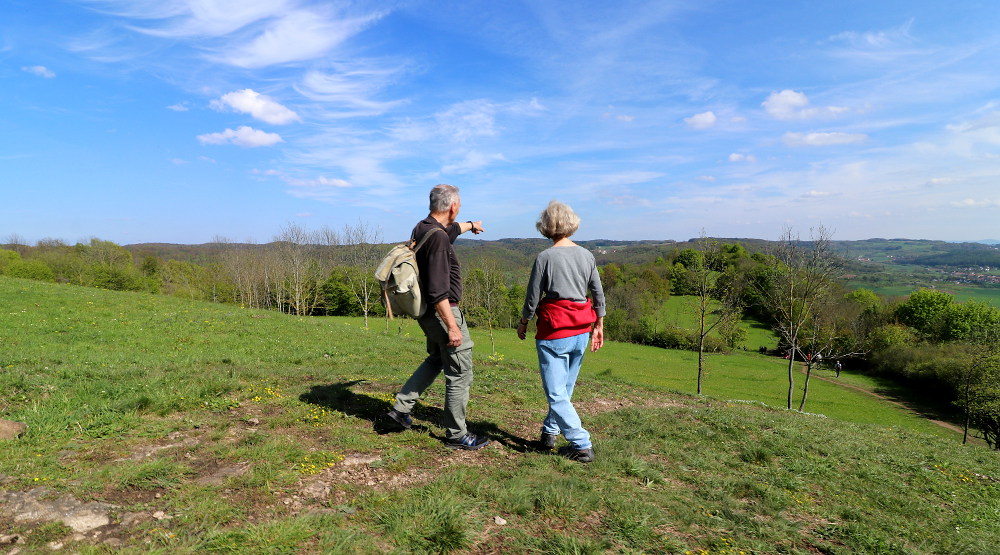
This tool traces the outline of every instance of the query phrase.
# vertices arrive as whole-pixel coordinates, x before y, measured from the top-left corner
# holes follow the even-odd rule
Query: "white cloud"
[[[332,188],[337,189],[348,188],[352,186],[347,180],[336,178],[329,178],[321,176],[314,179],[305,180],[296,178],[284,177],[282,179],[291,186],[307,188],[314,188],[327,189]]]
[[[47,78],[53,78],[57,75],[52,71],[44,66],[37,65],[35,66],[25,66],[20,69],[26,72],[40,77]]]
[[[207,36],[214,37],[223,36],[250,26],[256,22],[273,18],[292,11],[297,3],[296,0],[249,0],[231,1],[209,0],[187,0],[160,2],[149,2],[145,0],[115,0],[107,4],[117,7],[114,12],[121,16],[146,20],[167,20],[169,24],[161,28],[146,28],[134,27],[138,31],[155,36],[172,37]]]
[[[220,99],[214,100],[209,104],[212,108],[221,111],[230,108],[238,112],[249,114],[257,120],[276,125],[283,125],[302,120],[298,114],[282,105],[270,97],[260,94],[250,88],[225,94]]]
[[[780,92],[772,92],[762,104],[766,112],[773,117],[782,120],[794,120],[836,116],[846,112],[850,109],[843,107],[832,106],[824,107],[811,107],[809,99],[804,93],[786,89]]]
[[[538,115],[548,110],[546,106],[542,105],[540,101],[534,96],[530,101],[524,102],[524,101],[512,103],[509,108],[510,113],[517,115],[533,116]]]
[[[307,72],[301,83],[295,87],[298,92],[311,100],[331,103],[351,110],[345,115],[378,115],[400,105],[403,101],[376,101],[371,98],[381,89],[385,87],[400,69],[394,68],[358,67],[346,68],[334,73],[315,71]]]
[[[824,191],[810,190],[802,195],[803,198],[823,198],[831,196],[834,193]]]
[[[178,112],[184,112],[189,111],[189,107],[185,102],[181,102],[173,105],[167,106],[167,109]]]
[[[310,199],[327,202],[342,202],[344,190],[355,186],[349,181],[344,179],[321,176],[313,179],[302,179],[285,176],[280,177],[289,187],[286,192],[295,198]]]
[[[324,14],[306,10],[299,10],[291,12],[272,23],[261,33],[246,43],[229,49],[215,57],[220,61],[243,68],[259,68],[320,58],[347,39],[358,33],[380,17],[378,13],[359,17],[335,19]]]
[[[913,18],[898,27],[889,29],[890,30],[864,32],[846,31],[838,34],[831,37],[831,40],[842,41],[855,48],[860,49],[884,49],[895,46],[900,43],[913,41],[910,32],[913,22]]]
[[[783,140],[789,146],[828,146],[854,144],[867,140],[868,136],[864,134],[856,134],[836,132],[831,132],[825,133],[821,132],[808,134],[789,132],[784,135]]]
[[[457,174],[466,173],[480,169],[498,161],[506,161],[506,158],[501,153],[487,154],[476,151],[471,151],[466,154],[464,158],[456,163],[448,164],[442,167],[441,172],[445,174]]]
[[[753,163],[757,162],[756,156],[739,153],[733,153],[729,155],[728,160],[731,162],[744,162]]]
[[[232,144],[244,147],[251,147],[270,146],[283,141],[279,134],[269,133],[246,126],[241,126],[235,130],[231,129],[227,129],[223,132],[204,134],[197,137],[199,141],[203,144],[219,145],[224,144]]]
[[[1000,206],[1000,200],[990,200],[988,199],[976,200],[969,198],[959,201],[953,201],[949,203],[952,206],[959,208],[972,208],[993,207]]]
[[[708,111],[706,112],[700,113],[684,119],[685,122],[690,128],[700,130],[709,128],[715,125],[717,118],[713,111]]]
[[[498,134],[495,126],[496,106],[484,100],[476,100],[459,103],[453,106],[447,111],[437,114],[436,118],[440,134],[458,142],[469,142],[472,138],[494,136]]]

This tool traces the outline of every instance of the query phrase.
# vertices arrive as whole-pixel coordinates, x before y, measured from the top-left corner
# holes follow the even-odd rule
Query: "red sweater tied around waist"
[[[539,304],[536,312],[537,318],[535,338],[545,340],[569,337],[589,332],[592,324],[598,320],[590,299],[585,302],[577,302],[566,299],[543,299]]]

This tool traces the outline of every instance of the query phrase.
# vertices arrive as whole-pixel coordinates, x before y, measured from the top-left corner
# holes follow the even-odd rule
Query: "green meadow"
[[[0,508],[0,529],[18,537],[20,552],[50,551],[54,546],[78,553],[986,553],[1000,542],[1000,458],[979,445],[960,445],[960,436],[899,406],[836,383],[828,369],[812,380],[805,414],[783,410],[787,381],[785,360],[756,354],[755,336],[749,352],[708,356],[704,398],[695,396],[696,354],[613,342],[586,359],[574,400],[595,441],[596,461],[586,466],[536,451],[533,443],[546,408],[537,378],[533,341],[518,341],[511,330],[496,330],[494,354],[488,330],[474,329],[476,374],[469,411],[471,429],[496,441],[479,452],[453,452],[442,446],[438,421],[444,385],[435,383],[415,412],[415,428],[399,433],[384,416],[397,389],[423,356],[424,339],[415,322],[374,319],[366,330],[360,318],[306,318],[153,295],[114,292],[0,277],[0,417],[29,424],[24,437],[0,442],[0,495],[109,503],[109,524],[78,534],[61,521],[36,521]],[[878,389],[878,383],[847,372],[841,382],[862,390]]]

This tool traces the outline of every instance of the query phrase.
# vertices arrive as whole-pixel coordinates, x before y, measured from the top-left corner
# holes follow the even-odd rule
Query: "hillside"
[[[544,410],[531,342],[518,342],[509,331],[500,332],[497,355],[489,353],[490,338],[476,330],[476,380],[469,409],[471,428],[496,440],[480,453],[453,453],[442,446],[436,421],[444,389],[436,383],[417,412],[413,431],[394,432],[383,417],[395,391],[420,359],[425,342],[413,321],[362,329],[359,319],[297,317],[162,297],[0,278],[0,417],[28,423],[26,436],[0,444],[0,535],[25,553],[54,546],[73,552],[380,553],[384,552],[533,553],[851,553],[919,553],[992,552],[1000,538],[996,524],[1000,489],[1000,458],[978,446],[960,447],[954,438],[916,431],[904,417],[891,427],[778,410],[759,403],[697,397],[641,383],[690,374],[679,359],[661,357],[663,350],[612,343],[588,359],[575,396],[585,423],[593,433],[598,459],[588,466],[532,450]],[[747,357],[716,360],[708,391],[737,388],[740,375],[755,383],[767,378],[769,360]],[[818,388],[810,395],[845,404],[844,414],[875,412],[871,401]],[[723,360],[748,366],[731,374]]]

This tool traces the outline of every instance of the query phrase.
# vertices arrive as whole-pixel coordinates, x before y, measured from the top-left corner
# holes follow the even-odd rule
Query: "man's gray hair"
[[[432,213],[446,212],[452,204],[456,203],[460,200],[458,187],[446,184],[439,184],[430,190],[430,204],[429,208]]]

